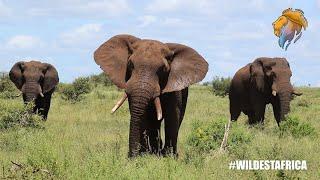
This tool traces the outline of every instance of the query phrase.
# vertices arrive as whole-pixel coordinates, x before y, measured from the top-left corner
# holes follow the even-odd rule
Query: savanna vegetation
[[[320,141],[319,135],[320,123],[320,89],[314,88],[299,88],[305,94],[294,99],[291,104],[291,112],[279,130],[273,117],[272,108],[268,107],[264,126],[260,125],[249,127],[245,115],[241,116],[238,121],[233,123],[229,134],[227,151],[223,153],[218,151],[224,132],[224,127],[229,118],[228,101],[227,94],[220,95],[213,92],[213,86],[194,85],[190,88],[186,114],[180,130],[178,147],[179,157],[159,157],[152,155],[146,155],[133,159],[127,159],[128,145],[129,113],[127,103],[114,114],[110,114],[111,109],[122,93],[103,75],[79,78],[70,84],[60,84],[53,98],[47,122],[42,122],[39,116],[28,114],[32,105],[24,106],[21,97],[17,97],[18,93],[7,78],[2,78],[0,82],[0,178],[51,179],[320,179],[320,153],[319,149]],[[229,170],[229,162],[238,159],[254,159],[307,160],[308,171],[243,171]],[[216,87],[222,87],[221,93],[227,84],[225,79],[221,82],[215,81]]]

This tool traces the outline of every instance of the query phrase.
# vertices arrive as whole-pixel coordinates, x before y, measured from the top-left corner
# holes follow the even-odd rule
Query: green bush
[[[283,121],[282,121],[280,125],[280,131],[281,135],[287,134],[290,133],[293,137],[298,138],[304,137],[307,136],[312,136],[316,134],[315,130],[316,129],[309,124],[309,123],[302,122],[301,123],[297,117],[293,117],[289,116],[285,118],[287,119]]]
[[[104,86],[109,86],[113,85],[113,84],[106,75],[105,73],[101,73],[97,75],[93,75],[89,77],[90,83],[95,87],[96,87],[100,84]]]
[[[302,99],[297,102],[297,106],[302,107],[309,107],[311,103],[307,100],[306,99]]]
[[[75,79],[75,81],[71,84],[62,84],[59,86],[58,87],[58,91],[62,94],[62,98],[69,101],[74,102],[80,101],[82,99],[82,95],[89,93],[91,90],[92,89],[88,77],[82,77]]]
[[[0,104],[1,111],[0,112],[0,130],[2,129],[6,129],[18,127],[27,127],[40,128],[42,127],[41,122],[42,124],[42,117],[38,115],[31,113],[33,108],[34,104],[30,103],[28,105],[20,107],[9,108],[6,108],[4,104]]]
[[[19,96],[19,92],[18,90],[7,75],[3,75],[0,79],[0,98],[11,99],[15,98],[15,96],[16,98],[18,94]]]
[[[213,92],[215,95],[224,97],[228,95],[229,94],[229,90],[231,82],[231,78],[227,77],[229,78],[220,77],[219,79],[219,77],[215,77],[212,82]]]
[[[225,127],[226,121],[222,119],[217,120],[219,121],[215,121],[209,124],[202,124],[198,122],[194,123],[192,127],[192,131],[187,140],[187,144],[200,152],[209,152],[216,149],[220,148],[221,143],[223,139],[225,131]],[[250,134],[241,129],[237,126],[233,126],[230,130],[228,141],[228,145],[231,149],[232,148],[236,147],[244,143],[248,143],[251,141],[252,137]]]

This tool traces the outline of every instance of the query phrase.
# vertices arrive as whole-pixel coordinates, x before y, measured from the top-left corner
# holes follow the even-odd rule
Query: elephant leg
[[[161,121],[157,120],[156,113],[156,111],[153,105],[150,105],[148,108],[146,118],[143,123],[143,127],[144,131],[142,137],[143,138],[141,143],[142,147],[140,151],[141,152],[149,152],[155,154],[159,154],[161,150],[162,146],[162,142],[160,133]]]
[[[238,105],[235,105],[230,103],[230,109],[231,121],[236,121],[239,117],[241,113],[241,111]]]
[[[254,111],[247,111],[248,121],[249,125],[252,125],[256,122],[255,115]]]
[[[36,100],[36,105],[38,109],[38,113],[41,117],[42,115],[43,120],[46,120],[47,118],[48,112],[50,108],[51,96],[52,95],[45,95],[45,97],[44,98],[40,98]]]
[[[47,120],[49,109],[50,111],[51,99],[51,95],[47,95],[49,96],[46,96],[44,101],[43,108],[42,117],[43,115],[44,120]]]
[[[265,115],[265,111],[266,107],[264,107],[261,115],[262,115],[260,119],[262,120],[260,121],[262,125],[263,123],[264,125]]]
[[[272,102],[274,116],[276,120],[278,126],[280,126],[281,117],[280,112],[280,103],[275,101],[276,102]]]
[[[172,117],[165,119],[165,143],[164,147],[162,151],[162,154],[166,155],[168,154],[172,154],[176,155],[177,153],[177,142],[179,126],[180,125],[177,117],[170,116]]]
[[[252,91],[252,97],[251,95],[250,100],[251,108],[253,111],[251,115],[252,116],[251,121],[252,124],[255,124],[263,121],[265,112],[266,105],[265,101],[265,97],[258,92],[254,91]]]
[[[162,102],[164,102],[163,104],[165,124],[165,144],[163,149],[162,152],[163,155],[173,154],[173,155],[177,156],[177,145],[178,133],[183,117],[185,110],[187,99],[188,94],[188,90],[187,88],[183,90],[176,92],[166,94],[163,98]]]
[[[254,115],[255,123],[262,123],[264,118],[265,112],[265,105],[261,104],[260,104],[256,106],[255,105]]]
[[[155,128],[156,129],[151,129],[147,130],[147,135],[149,143],[149,151],[154,154],[158,154],[158,156],[160,152],[162,147],[162,142],[160,132],[160,127],[159,129]]]
[[[231,121],[237,121],[237,120],[239,117],[241,113],[241,108],[240,101],[239,97],[235,97],[234,93],[230,93],[229,98],[229,109]]]

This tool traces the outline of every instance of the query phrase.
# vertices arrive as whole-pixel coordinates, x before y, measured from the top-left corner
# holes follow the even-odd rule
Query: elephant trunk
[[[31,81],[32,82],[26,82],[24,86],[23,91],[24,102],[27,103],[34,101],[40,94],[41,97],[45,97],[44,96],[42,93],[42,89],[40,85],[39,84],[39,83]]]
[[[291,87],[290,83],[286,83],[285,85],[281,85],[283,86],[278,88],[282,90],[278,93],[280,102],[280,119],[282,120],[286,117],[284,116],[290,112],[290,102],[292,98],[292,85]]]
[[[128,94],[130,112],[131,116],[130,122],[129,139],[129,152],[128,156],[130,157],[134,157],[138,155],[141,148],[141,142],[143,130],[142,127],[142,121],[144,117],[147,107],[151,99],[152,98],[151,93],[144,89],[138,89],[140,90],[136,90],[129,95]]]

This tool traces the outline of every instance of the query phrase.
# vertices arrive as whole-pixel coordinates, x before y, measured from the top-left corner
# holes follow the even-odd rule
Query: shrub
[[[290,133],[293,137],[298,138],[304,137],[307,136],[312,136],[316,134],[315,130],[316,129],[309,124],[309,123],[302,122],[301,123],[297,117],[293,117],[290,116],[286,117],[286,120],[282,121],[280,125],[280,131],[281,135],[283,135],[287,133]]]
[[[231,78],[227,77],[229,78],[220,77],[222,78],[216,77],[215,77],[212,82],[213,92],[215,95],[224,97],[229,94],[229,90],[231,82]]]
[[[76,93],[79,94],[85,94],[90,92],[91,91],[91,87],[89,81],[90,79],[87,77],[82,77],[75,79],[75,80],[72,85],[73,85]]]
[[[5,129],[17,127],[26,127],[41,128],[42,117],[38,115],[31,113],[33,108],[34,104],[30,103],[28,105],[20,107],[8,108],[10,109],[5,108],[3,104],[0,104],[2,111],[0,111],[0,130]]]
[[[0,79],[0,98],[6,98],[11,99],[17,97],[17,96],[19,93],[17,89],[13,83],[11,81],[9,77],[9,76],[6,75],[6,76],[3,75]]]
[[[211,150],[215,150],[220,147],[222,141],[224,136],[226,120],[221,119],[208,124],[202,124],[198,122],[194,123],[192,129],[192,131],[187,140],[187,144],[200,152],[210,152]],[[239,146],[239,145],[244,143],[248,143],[251,141],[252,137],[250,134],[241,129],[237,126],[233,126],[230,130],[228,141],[228,145],[232,148]]]
[[[113,84],[106,75],[105,73],[101,73],[97,75],[93,75],[89,77],[90,81],[90,83],[94,85],[95,87],[99,85],[100,84],[104,86],[109,86],[113,85]]]
[[[74,102],[80,101],[82,99],[82,95],[89,93],[91,91],[91,87],[89,82],[89,78],[87,77],[79,77],[81,78],[77,78],[72,84],[62,84],[58,86],[58,89],[61,94],[63,99]]]
[[[310,106],[310,102],[309,101],[305,99],[302,99],[297,102],[297,106],[302,107],[309,107]]]

